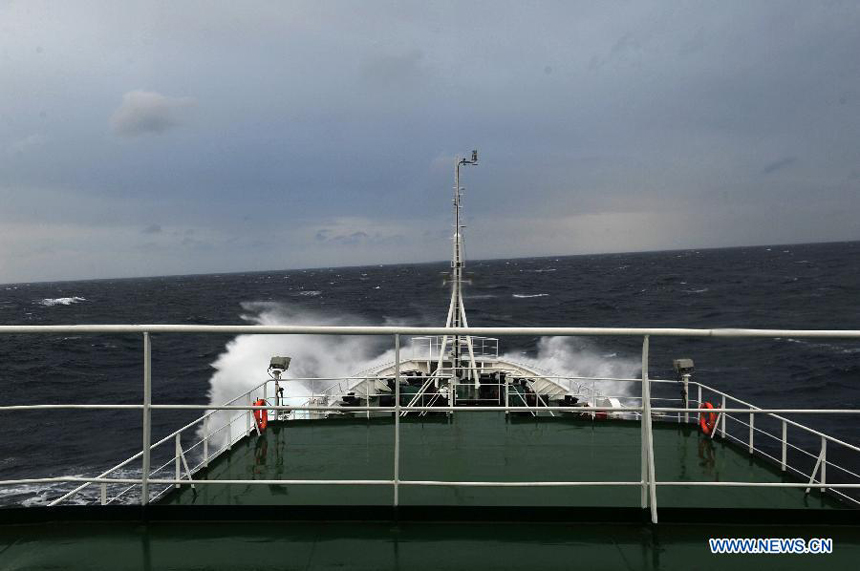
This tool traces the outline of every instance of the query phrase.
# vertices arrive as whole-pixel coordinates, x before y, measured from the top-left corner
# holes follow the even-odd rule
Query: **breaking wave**
[[[525,298],[529,298],[546,297],[550,295],[547,293],[539,293],[537,294],[512,294],[513,297],[522,299]]]
[[[267,368],[271,357],[276,355],[292,357],[291,366],[282,379],[298,379],[281,381],[287,405],[303,404],[311,394],[326,390],[337,382],[328,380],[303,380],[312,378],[327,379],[348,377],[379,363],[393,361],[395,351],[384,346],[385,340],[369,336],[291,335],[241,335],[228,342],[225,350],[212,365],[215,371],[210,380],[209,401],[211,405],[222,404],[260,384],[268,378]],[[298,309],[282,303],[268,302],[242,303],[245,313],[241,317],[249,323],[264,325],[353,325],[359,320],[351,316],[332,317]],[[214,429],[226,423],[229,412],[215,413],[210,424]],[[212,436],[213,446],[226,441],[225,430]],[[272,397],[271,387],[268,396]]]
[[[67,306],[84,301],[87,299],[77,296],[73,297],[49,298],[42,299],[38,303],[41,305],[47,307],[51,307],[59,305]]]
[[[507,353],[503,358],[527,365],[541,372],[567,377],[630,379],[637,378],[641,375],[641,362],[636,358],[617,357],[617,353],[608,353],[593,343],[583,339],[574,337],[545,337],[540,339],[536,356],[530,357]],[[626,397],[634,395],[638,389],[638,383],[614,381],[585,381],[577,379],[567,380],[570,390],[584,394],[591,394],[592,389],[599,395],[607,396]]]
[[[308,297],[315,297],[321,295],[322,292],[318,290],[302,290],[304,291],[297,292],[295,295],[299,296]]]
[[[215,371],[210,380],[209,404],[222,404],[260,384],[268,378],[267,369],[270,358],[276,355],[291,356],[292,362],[281,383],[287,404],[303,404],[311,394],[324,391],[337,383],[334,379],[345,378],[394,359],[394,352],[386,339],[363,336],[283,335],[241,335],[228,342],[224,351],[212,364]],[[540,340],[535,357],[509,354],[505,358],[551,374],[571,377],[638,378],[640,368],[638,360],[618,357],[582,339],[549,336]],[[333,325],[356,324],[356,318],[349,316],[332,317],[298,309],[282,303],[256,302],[241,304],[246,313],[242,317],[246,322],[263,325]],[[607,381],[589,381],[569,380],[571,390],[590,391],[594,388],[599,395],[628,396],[634,394],[631,383]],[[218,412],[209,424],[214,429],[226,424],[230,412]],[[213,446],[226,441],[225,430],[212,435]]]

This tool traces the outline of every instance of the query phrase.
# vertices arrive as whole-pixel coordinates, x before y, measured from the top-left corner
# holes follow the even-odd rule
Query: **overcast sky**
[[[478,147],[482,164],[465,170],[468,257],[481,258],[860,239],[860,4],[854,1],[738,2],[351,2],[44,2],[1,0],[0,5],[0,282],[173,274],[439,260],[450,256],[450,197],[454,156]]]

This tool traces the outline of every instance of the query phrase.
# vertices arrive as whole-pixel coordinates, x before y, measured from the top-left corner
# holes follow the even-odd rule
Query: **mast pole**
[[[464,326],[465,312],[462,296],[462,289],[464,260],[462,239],[460,165],[477,165],[477,151],[472,151],[471,159],[455,157],[455,182],[453,196],[454,229],[453,238],[452,269],[452,293],[451,306],[454,311],[450,315],[446,327],[459,327]],[[455,386],[460,377],[462,367],[461,358],[461,340],[459,335],[453,335],[453,349],[451,391],[455,390]],[[471,338],[467,336],[466,340],[471,353]]]
[[[460,170],[461,160],[458,155],[455,159],[455,181],[453,202],[454,214],[454,227],[452,269],[453,276],[452,285],[452,298],[454,306],[453,327],[461,327],[460,313],[459,309],[461,304],[461,263],[460,208]],[[455,335],[453,341],[454,356],[452,362],[453,378],[459,381],[460,367],[460,335]]]

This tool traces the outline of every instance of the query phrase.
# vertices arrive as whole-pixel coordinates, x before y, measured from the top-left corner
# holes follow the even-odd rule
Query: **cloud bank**
[[[646,0],[624,3],[455,1],[366,3],[335,0],[217,4],[195,0],[164,6],[140,0],[117,3],[44,3],[38,0],[3,4],[0,43],[0,253],[1,281],[77,278],[444,260],[450,253],[452,168],[455,155],[479,148],[482,163],[463,172],[467,255],[469,259],[860,239],[860,33],[860,3],[849,1],[760,3],[736,0],[691,4]]]
[[[122,103],[113,114],[110,121],[113,132],[119,136],[132,137],[149,134],[161,134],[180,125],[187,116],[187,111],[195,105],[195,99],[188,97],[169,97],[156,92],[137,90],[125,93],[122,98]]]

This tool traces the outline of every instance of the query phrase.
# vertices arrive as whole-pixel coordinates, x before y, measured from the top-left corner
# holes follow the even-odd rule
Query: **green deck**
[[[401,424],[401,480],[493,481],[638,481],[640,477],[640,430],[637,421],[592,421],[569,418],[506,418],[503,413],[466,412],[455,415],[453,420],[404,418]],[[196,476],[202,479],[392,479],[394,429],[392,419],[343,419],[272,423],[263,435],[244,439]],[[655,423],[654,436],[657,480],[669,481],[731,481],[780,482],[785,476],[772,465],[730,444],[704,438],[694,426]],[[522,488],[420,487],[403,485],[400,490],[400,505],[513,506],[640,506],[640,486]],[[175,504],[222,505],[391,505],[393,492],[390,486],[359,486],[204,484],[193,490],[186,486],[167,495],[162,502]],[[847,506],[815,491],[807,496],[798,488],[700,488],[692,487],[657,488],[658,507],[804,508],[839,508]]]
[[[734,569],[803,569],[820,564],[829,569],[854,569],[860,553],[860,525],[854,525],[852,512],[830,510],[844,506],[829,497],[796,489],[690,488],[659,489],[658,504],[667,514],[674,507],[795,508],[771,517],[770,524],[753,522],[750,509],[730,524],[712,523],[716,510],[694,510],[707,515],[703,522],[650,524],[639,521],[593,523],[603,511],[586,506],[631,507],[640,515],[640,487],[538,488],[401,488],[401,515],[346,521],[320,506],[390,506],[393,492],[389,486],[250,485],[200,484],[195,491],[186,486],[167,495],[143,517],[139,507],[70,507],[67,512],[33,508],[0,512],[0,569],[348,569],[353,570],[408,569],[688,569],[730,566]],[[505,418],[503,414],[467,412],[449,420],[405,418],[401,426],[402,479],[465,480],[639,480],[639,423],[551,418]],[[196,476],[211,479],[390,479],[393,460],[393,426],[390,418],[273,423],[263,436],[243,439]],[[658,423],[654,428],[658,479],[781,481],[782,473],[740,448],[704,438],[692,427]],[[833,555],[711,555],[707,541],[709,537],[833,538]],[[527,508],[508,509],[504,518],[482,515],[467,521],[432,516],[445,506],[478,506],[584,506],[577,519],[528,521]],[[807,524],[807,514],[849,516],[848,525]],[[408,506],[431,506],[418,509],[431,517],[409,517]],[[788,525],[781,514],[790,512],[800,523]],[[41,523],[19,523],[38,512]],[[277,509],[271,505],[318,506]]]

